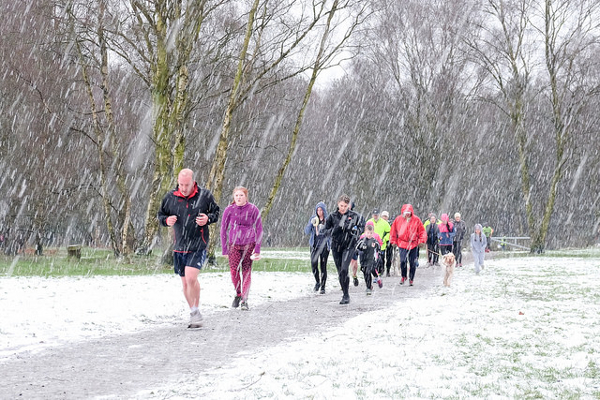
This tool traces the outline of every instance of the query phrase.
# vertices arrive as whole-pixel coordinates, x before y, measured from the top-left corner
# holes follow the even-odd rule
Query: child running
[[[365,231],[358,242],[356,248],[359,252],[361,270],[364,274],[365,283],[367,288],[366,291],[367,296],[372,294],[372,277],[375,277],[379,287],[381,288],[383,284],[377,269],[379,253],[381,246],[380,239],[375,237],[373,222],[368,222],[365,227]]]

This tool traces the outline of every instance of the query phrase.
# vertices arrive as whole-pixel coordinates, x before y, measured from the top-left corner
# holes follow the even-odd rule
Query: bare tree
[[[501,94],[501,102],[495,103],[510,120],[519,156],[521,187],[529,233],[532,241],[531,246],[532,252],[543,251],[560,181],[569,158],[571,132],[577,124],[579,111],[597,87],[586,87],[582,67],[585,63],[585,54],[597,41],[598,27],[595,23],[598,11],[596,3],[586,1],[570,2],[545,0],[540,8],[536,8],[538,2],[529,0],[507,1],[489,0],[484,10],[487,17],[482,25],[483,33],[477,42],[471,42],[471,47],[477,51],[478,62],[489,74]],[[539,157],[533,137],[540,134],[527,120],[533,119],[528,105],[532,104],[538,92],[547,99],[554,139],[546,144],[553,143],[555,158],[549,179],[538,179],[535,175],[544,159]],[[545,67],[545,75],[535,69],[541,61]],[[534,77],[539,85],[537,89],[533,87]]]
[[[287,154],[277,173],[274,184],[272,188],[266,204],[263,208],[262,213],[262,218],[266,218],[271,209],[274,200],[279,190],[286,171],[296,150],[297,139],[302,126],[304,115],[312,93],[314,85],[319,74],[344,49],[345,44],[364,21],[368,13],[363,3],[357,10],[355,14],[351,14],[341,20],[346,23],[346,18],[351,20],[349,25],[344,32],[335,32],[336,25],[340,25],[341,22],[335,23],[335,19],[339,13],[347,12],[352,13],[353,4],[349,0],[340,4],[340,0],[335,0],[327,14],[328,15],[319,44],[312,69],[312,73],[308,82],[302,103],[297,116]],[[339,39],[330,39],[335,34],[341,35]]]
[[[465,111],[472,82],[467,66],[468,62],[462,37],[470,35],[474,17],[470,1],[447,2],[419,1],[398,2],[383,0],[376,2],[377,12],[364,57],[381,71],[376,76],[388,78],[388,86],[394,97],[394,105],[389,107],[390,119],[394,120],[393,131],[387,134],[402,148],[411,150],[402,153],[407,168],[400,167],[403,185],[416,186],[420,206],[439,206],[442,198],[450,199],[453,194],[451,188],[453,165],[456,161],[452,159],[453,152],[449,148],[448,144],[461,137],[464,123],[458,116]]]

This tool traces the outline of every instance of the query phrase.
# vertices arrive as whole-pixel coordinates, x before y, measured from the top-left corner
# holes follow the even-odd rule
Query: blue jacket
[[[316,230],[315,226],[311,222],[313,218],[317,217],[317,211],[319,207],[323,210],[323,220],[318,223],[322,226],[322,230],[324,231],[325,220],[327,219],[328,215],[326,206],[323,202],[319,202],[315,207],[315,211],[309,220],[305,228],[305,234],[310,235],[309,244],[311,248],[315,247],[320,245],[322,241],[326,241],[327,249],[330,250],[331,244],[331,238],[325,234],[325,232],[320,233],[320,235],[316,236]]]
[[[438,226],[438,230],[439,246],[453,246],[453,239],[455,235],[454,225],[450,221],[446,224],[442,222]]]

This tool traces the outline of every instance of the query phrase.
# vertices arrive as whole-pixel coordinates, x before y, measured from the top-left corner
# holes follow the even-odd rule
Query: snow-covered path
[[[312,294],[311,275],[294,273],[256,273],[253,282],[250,313],[229,309],[231,291],[226,274],[202,274],[203,306],[207,327],[193,332],[182,327],[185,311],[177,277],[169,276],[125,278],[95,278],[56,280],[9,278],[0,280],[0,299],[3,311],[1,334],[2,352],[0,392],[11,398],[295,398],[521,398],[525,396],[591,398],[600,394],[600,324],[597,320],[600,304],[596,283],[600,277],[600,263],[594,259],[519,258],[489,262],[481,276],[475,276],[470,266],[457,270],[452,288],[442,288],[442,269],[419,268],[414,287],[400,286],[396,277],[386,278],[383,288],[370,297],[364,296],[364,283],[351,290],[351,305],[339,306],[340,291],[335,278],[331,273],[326,296]],[[48,309],[58,321],[26,318],[31,304]],[[21,313],[5,314],[4,304],[18,305]],[[63,298],[63,291],[82,292],[78,298]],[[28,332],[24,341],[16,340],[20,333]],[[18,301],[15,292],[27,292]]]

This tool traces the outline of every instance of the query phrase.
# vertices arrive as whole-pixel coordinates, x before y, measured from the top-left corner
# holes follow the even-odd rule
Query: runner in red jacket
[[[391,227],[390,238],[390,243],[398,247],[400,255],[401,269],[402,276],[400,284],[403,284],[407,279],[407,260],[410,265],[410,271],[408,275],[410,287],[413,283],[417,265],[418,255],[418,245],[427,242],[427,234],[419,217],[415,215],[411,204],[404,204],[401,209],[401,214],[394,221]]]

